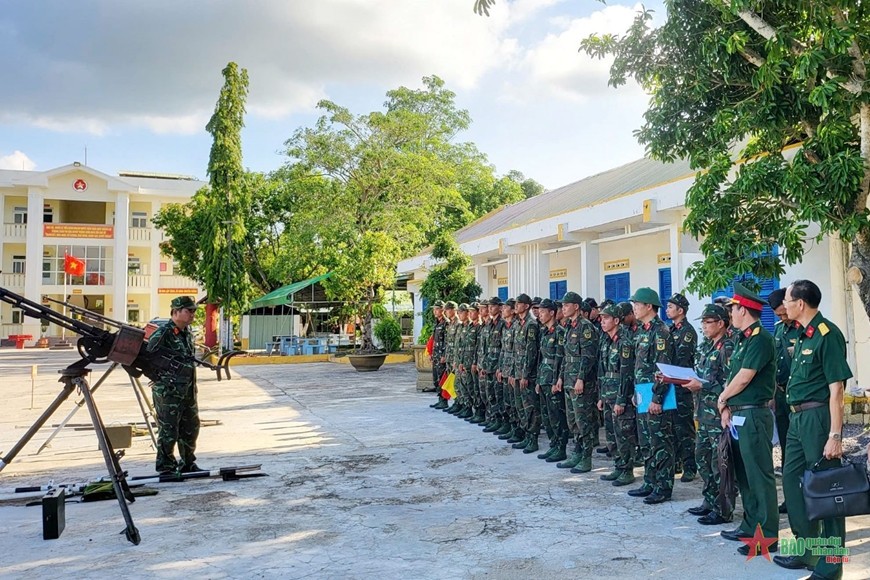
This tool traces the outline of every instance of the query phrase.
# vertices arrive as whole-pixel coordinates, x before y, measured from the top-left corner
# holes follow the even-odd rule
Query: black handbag
[[[822,458],[804,472],[801,482],[808,519],[812,521],[821,519],[870,514],[870,483],[865,466],[843,461],[841,466],[818,470]]]

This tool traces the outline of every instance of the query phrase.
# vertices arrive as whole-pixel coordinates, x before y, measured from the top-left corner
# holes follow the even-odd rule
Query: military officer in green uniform
[[[514,343],[517,325],[514,314],[516,302],[514,298],[508,298],[501,307],[503,326],[501,336],[502,341],[499,362],[499,369],[497,373],[497,378],[502,388],[502,396],[505,420],[504,425],[498,432],[498,438],[504,440],[514,439],[512,442],[518,442],[515,436],[519,427],[517,412],[514,403],[512,377],[514,362]]]
[[[778,538],[779,518],[772,455],[773,418],[768,405],[774,394],[776,365],[773,336],[759,323],[765,300],[735,281],[731,309],[732,323],[739,331],[731,361],[728,381],[718,400],[722,428],[729,428],[734,424],[738,438],[734,458],[736,478],[744,510],[743,520],[738,528],[721,532],[722,537],[735,541],[753,536],[759,525],[765,538]],[[750,547],[747,543],[738,549],[739,554],[748,555]],[[761,549],[757,544],[752,546],[753,552]]]
[[[720,478],[718,444],[723,431],[718,405],[718,401],[730,373],[729,366],[734,346],[727,332],[730,319],[725,308],[716,304],[709,304],[704,309],[700,318],[704,339],[698,349],[695,368],[697,374],[703,382],[693,379],[681,387],[698,396],[696,416],[698,423],[697,443],[695,453],[698,470],[704,482],[702,505],[688,510],[690,514],[699,516],[698,522],[705,525],[716,525],[732,521],[733,515],[729,509],[726,513],[718,499],[720,491]]]
[[[642,486],[628,492],[632,497],[643,497],[646,504],[658,504],[671,499],[674,473],[674,455],[673,410],[663,410],[664,400],[671,385],[656,380],[657,363],[671,364],[673,359],[673,345],[669,330],[657,314],[661,304],[658,293],[647,287],[637,289],[631,298],[634,315],[640,325],[635,336],[635,385],[653,383],[653,394],[647,412],[638,412],[639,442],[645,465],[644,482]]]
[[[167,364],[152,385],[152,395],[158,427],[156,471],[162,474],[178,472],[184,473],[201,470],[196,464],[195,450],[200,427],[197,402],[197,394],[193,335],[189,329],[198,306],[190,295],[172,298],[170,320],[151,333],[146,347],[148,352],[158,354]],[[176,460],[174,451],[177,445],[180,460]]]
[[[440,384],[441,379],[446,369],[446,360],[445,356],[446,350],[445,333],[447,323],[443,313],[444,302],[441,300],[436,300],[433,305],[433,314],[435,318],[432,331],[433,341],[433,348],[431,357],[433,377],[433,383],[437,397],[436,403],[429,406],[436,409],[445,409],[448,405],[447,400],[442,397],[442,390]]]
[[[599,316],[602,332],[599,344],[598,367],[598,378],[600,393],[599,408],[605,412],[605,425],[612,425],[612,431],[607,432],[608,446],[614,459],[614,470],[609,474],[600,476],[602,480],[611,481],[614,486],[628,485],[634,482],[634,455],[637,445],[637,433],[636,410],[633,402],[634,390],[634,351],[633,340],[628,330],[620,324],[620,309],[612,304],[602,308]]]
[[[500,298],[496,296],[489,299],[489,319],[486,332],[486,353],[483,360],[481,372],[486,381],[486,390],[488,402],[487,408],[490,412],[490,419],[483,432],[498,432],[504,427],[504,410],[503,393],[500,382],[497,377],[501,351],[502,335],[504,324],[501,318],[501,310],[502,302]]]
[[[768,297],[768,303],[779,319],[774,328],[774,340],[776,352],[777,371],[776,376],[776,388],[773,401],[776,428],[779,440],[782,458],[782,466],[785,464],[786,445],[790,416],[786,394],[786,387],[788,383],[795,344],[801,331],[797,323],[788,318],[784,302],[786,289],[782,288],[773,291]],[[779,508],[780,513],[786,513],[786,507],[784,501]]]
[[[540,396],[542,415],[550,440],[550,449],[536,457],[552,463],[566,460],[566,448],[569,435],[565,413],[564,392],[555,390],[555,384],[560,376],[564,355],[564,328],[556,322],[557,309],[555,302],[549,299],[542,299],[538,315],[541,326],[539,340],[539,361],[536,390]]]
[[[786,445],[787,449],[782,481],[790,527],[796,539],[825,538],[838,538],[840,548],[846,545],[844,517],[812,521],[808,520],[800,484],[802,473],[820,460],[821,469],[838,465],[843,453],[841,435],[843,422],[845,381],[853,376],[847,363],[845,339],[840,329],[818,311],[822,295],[818,285],[808,280],[797,280],[788,287],[784,301],[788,318],[800,324],[802,330],[795,344],[790,376],[786,391],[787,400],[791,413]],[[793,569],[814,566],[813,579],[838,579],[842,577],[842,563],[829,562],[826,557],[814,561],[808,550],[803,556],[775,557],[774,561],[781,566]]]
[[[563,298],[563,312],[568,321],[565,333],[564,346],[564,356],[561,376],[556,385],[556,389],[564,391],[567,424],[575,440],[574,452],[568,460],[557,464],[561,468],[570,468],[573,473],[584,473],[592,470],[592,458],[598,426],[597,419],[597,368],[598,338],[596,329],[588,320],[580,315],[582,299],[576,292],[567,292]]]
[[[517,296],[517,327],[515,337],[515,353],[514,368],[515,390],[518,395],[518,404],[521,411],[521,429],[522,440],[514,444],[513,448],[522,449],[524,453],[532,453],[538,450],[538,442],[541,426],[541,412],[538,394],[535,389],[537,380],[540,326],[536,318],[531,314],[532,298],[524,293]]]
[[[696,477],[697,471],[695,456],[696,437],[695,420],[695,398],[690,390],[676,388],[677,407],[674,425],[676,462],[678,467],[677,472],[682,471],[681,482],[690,482]],[[693,368],[695,361],[695,356],[698,344],[698,336],[695,329],[686,319],[689,309],[689,303],[685,296],[680,293],[676,293],[667,300],[666,312],[672,323],[670,328],[674,349],[674,365],[682,367]]]

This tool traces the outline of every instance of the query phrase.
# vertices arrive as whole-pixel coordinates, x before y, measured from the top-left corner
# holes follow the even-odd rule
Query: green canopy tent
[[[304,309],[309,311],[313,309],[328,309],[343,304],[327,298],[321,282],[332,276],[332,271],[325,274],[283,286],[253,301],[247,314],[249,318],[249,344],[256,348],[271,341],[273,336],[284,335],[291,336],[295,334],[294,323],[294,316]]]

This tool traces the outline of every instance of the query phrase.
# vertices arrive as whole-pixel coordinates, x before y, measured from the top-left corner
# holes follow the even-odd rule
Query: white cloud
[[[523,18],[559,0],[520,0],[508,10],[484,19],[473,14],[471,0],[408,1],[404,0],[322,0],[290,3],[284,0],[185,2],[162,0],[140,3],[105,0],[50,0],[36,4],[15,0],[0,15],[0,75],[17,80],[6,84],[0,96],[0,122],[31,124],[46,128],[103,134],[120,124],[143,125],[156,132],[188,133],[211,115],[222,81],[220,70],[231,60],[250,71],[249,111],[273,118],[311,109],[331,85],[369,84],[386,89],[401,83],[417,85],[423,75],[436,74],[458,89],[473,87],[486,72],[513,59],[517,42],[506,35],[511,19]]]
[[[594,59],[578,51],[582,39],[594,33],[625,34],[642,5],[638,4],[633,7],[616,5],[607,7],[582,18],[553,20],[552,24],[561,28],[558,32],[549,34],[524,54],[520,67],[528,76],[528,81],[533,90],[525,87],[512,91],[514,98],[527,98],[543,92],[563,98],[582,102],[614,90],[607,84],[612,59]],[[627,96],[628,91],[640,97],[640,89],[632,82],[620,90],[621,96]]]
[[[12,154],[4,156],[0,156],[0,169],[9,170],[24,170],[29,171],[34,169],[36,165],[26,154],[16,149]]]

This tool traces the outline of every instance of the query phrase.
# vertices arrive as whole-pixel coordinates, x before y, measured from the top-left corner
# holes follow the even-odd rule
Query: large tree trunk
[[[361,352],[373,352],[376,350],[373,342],[372,316],[371,307],[368,307],[363,318],[363,325],[361,334],[362,339]]]
[[[870,319],[870,243],[866,237],[860,237],[851,245],[851,253],[848,274],[848,281],[853,284],[858,293],[866,314]]]

